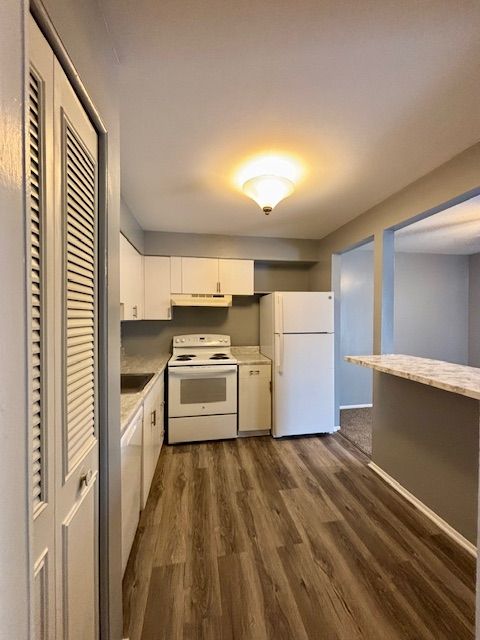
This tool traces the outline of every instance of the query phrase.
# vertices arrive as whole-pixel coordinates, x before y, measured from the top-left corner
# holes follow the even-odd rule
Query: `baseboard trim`
[[[368,467],[421,512],[432,521],[445,533],[453,540],[471,555],[476,558],[477,556],[477,547],[467,539],[420,500],[411,493],[380,467],[370,460]]]
[[[356,404],[352,405],[342,405],[340,406],[340,410],[356,409],[367,408],[372,408],[374,404]]]

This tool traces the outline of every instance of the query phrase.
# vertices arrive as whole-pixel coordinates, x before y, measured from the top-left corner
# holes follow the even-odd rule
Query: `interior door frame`
[[[99,437],[99,606],[100,636],[102,640],[112,637],[115,629],[121,628],[122,608],[121,589],[121,549],[116,539],[121,524],[119,510],[114,508],[110,497],[110,488],[120,481],[120,460],[119,437],[118,443],[111,441],[109,430],[109,398],[113,391],[120,393],[118,381],[118,389],[110,389],[108,373],[109,351],[109,303],[108,299],[109,281],[108,256],[111,247],[108,228],[108,131],[100,115],[90,97],[41,0],[29,0],[29,10],[60,63],[77,96],[90,119],[98,135],[98,320],[98,415]],[[24,73],[28,74],[28,64]],[[29,579],[33,580],[33,572]]]
[[[359,248],[374,241],[374,236],[372,235],[344,248],[336,253],[332,254],[331,275],[331,287],[334,294],[334,333],[335,337],[334,342],[335,382],[334,389],[335,401],[335,420],[337,425],[340,425],[340,396],[339,392],[340,380],[340,366],[339,366],[341,355],[341,269],[341,259],[342,255]]]

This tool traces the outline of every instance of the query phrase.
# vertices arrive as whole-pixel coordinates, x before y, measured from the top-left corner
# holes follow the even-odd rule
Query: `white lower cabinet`
[[[164,380],[162,374],[144,400],[143,423],[142,471],[142,494],[141,505],[142,509],[145,507],[164,438]]]
[[[143,409],[141,407],[122,437],[121,442],[121,465],[122,517],[122,574],[124,573],[133,543],[138,525],[141,508],[142,452]]]
[[[271,429],[271,410],[272,406],[271,383],[271,365],[268,363],[256,365],[240,364],[239,367],[238,428],[239,432],[262,431]]]

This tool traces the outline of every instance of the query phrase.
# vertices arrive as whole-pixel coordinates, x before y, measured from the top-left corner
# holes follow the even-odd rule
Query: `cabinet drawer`
[[[271,374],[271,366],[268,362],[267,364],[251,365],[241,364],[239,367],[239,374],[240,378],[250,378],[254,377],[261,378],[270,378]]]

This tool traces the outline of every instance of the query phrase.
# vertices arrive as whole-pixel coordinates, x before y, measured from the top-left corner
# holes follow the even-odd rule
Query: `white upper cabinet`
[[[182,260],[182,293],[189,294],[214,294],[219,292],[218,265],[218,259],[206,258],[194,258],[184,257]]]
[[[150,320],[170,320],[172,317],[171,294],[207,294],[254,295],[254,260],[182,257],[141,256],[124,236],[120,234],[120,300],[122,307],[121,320],[145,319]]]
[[[145,292],[144,318],[148,320],[170,320],[172,316],[171,307],[171,259],[168,257],[144,256]]]
[[[182,257],[170,257],[171,273],[170,278],[171,288],[171,293],[182,293]]]
[[[172,257],[171,285],[173,293],[194,294],[215,294],[220,293],[234,295],[254,295],[254,265],[253,260],[221,259],[213,258],[193,258],[187,257],[179,258]]]
[[[254,291],[254,264],[252,260],[224,259],[218,259],[218,265],[219,277],[218,275],[220,293],[235,295],[253,295]]]
[[[122,320],[138,320],[144,318],[144,258],[130,243],[123,235],[120,235],[120,301],[123,309]]]

